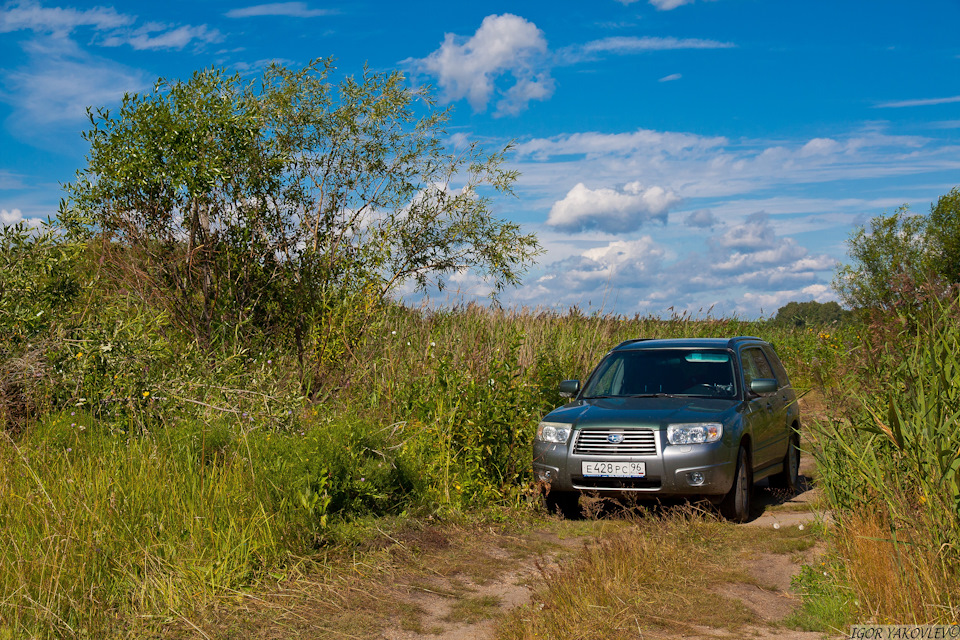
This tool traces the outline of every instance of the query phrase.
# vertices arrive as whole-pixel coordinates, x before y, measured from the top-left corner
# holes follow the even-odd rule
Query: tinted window
[[[654,394],[661,394],[733,398],[736,393],[735,378],[731,354],[726,350],[682,349],[647,349],[614,352],[605,358],[591,377],[584,391],[584,397],[611,396],[638,396]]]
[[[776,379],[772,369],[763,352],[760,348],[750,348],[743,351],[742,356],[742,361],[744,373],[744,383],[748,387],[753,380],[765,378],[770,379]]]

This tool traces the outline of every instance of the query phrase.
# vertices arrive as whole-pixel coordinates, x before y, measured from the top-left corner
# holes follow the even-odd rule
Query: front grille
[[[582,430],[577,432],[577,436],[572,453],[580,455],[605,456],[633,456],[656,455],[657,451],[656,440],[654,431],[650,429],[605,429],[601,430]],[[622,436],[622,441],[618,443],[610,442],[610,435]]]

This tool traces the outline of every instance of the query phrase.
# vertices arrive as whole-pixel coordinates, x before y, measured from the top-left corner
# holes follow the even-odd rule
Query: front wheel
[[[745,447],[741,446],[738,453],[737,464],[734,481],[730,490],[724,497],[720,504],[720,511],[723,517],[734,522],[742,523],[749,519],[752,493],[752,470],[748,454]]]

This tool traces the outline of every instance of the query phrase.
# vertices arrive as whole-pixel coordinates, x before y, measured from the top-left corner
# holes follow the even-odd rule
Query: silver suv
[[[754,482],[769,477],[771,485],[796,491],[799,481],[799,406],[784,368],[771,345],[753,336],[726,339],[688,339],[632,340],[621,343],[607,354],[582,386],[578,380],[563,380],[559,391],[573,401],[547,414],[539,424],[533,448],[533,469],[538,480],[546,486],[548,507],[573,516],[582,492],[616,496],[632,494],[638,497],[707,497],[730,519],[741,523],[750,517],[750,502]]]

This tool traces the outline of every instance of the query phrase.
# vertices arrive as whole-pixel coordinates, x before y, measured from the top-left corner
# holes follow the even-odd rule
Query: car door
[[[744,348],[741,353],[743,382],[747,397],[748,406],[745,417],[749,424],[754,439],[753,464],[755,470],[761,470],[780,461],[785,454],[786,441],[780,425],[783,421],[784,404],[776,391],[759,395],[753,393],[750,389],[750,383],[757,379],[777,379],[761,347],[757,346]]]

